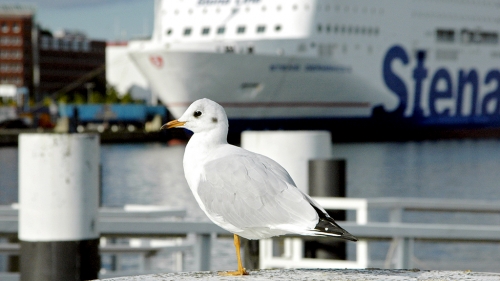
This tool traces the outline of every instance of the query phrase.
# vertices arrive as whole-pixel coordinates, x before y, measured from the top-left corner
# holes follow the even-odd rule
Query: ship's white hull
[[[305,58],[243,54],[154,51],[134,52],[131,56],[150,80],[153,87],[162,101],[169,109],[175,117],[179,117],[194,100],[206,97],[221,103],[225,108],[230,119],[297,118],[370,117],[373,106],[385,104],[395,104],[395,100],[381,89],[374,88],[368,81],[355,72],[351,66],[313,58]]]

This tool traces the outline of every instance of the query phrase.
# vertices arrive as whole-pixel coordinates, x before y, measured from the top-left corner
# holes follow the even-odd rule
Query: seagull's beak
[[[183,122],[176,120],[172,120],[174,121],[171,121],[163,125],[160,129],[160,130],[169,129],[182,126],[187,122]]]

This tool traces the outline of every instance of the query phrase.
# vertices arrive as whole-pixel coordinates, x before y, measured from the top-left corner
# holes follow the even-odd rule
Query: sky
[[[83,31],[91,39],[97,39],[109,41],[117,41],[149,37],[152,33],[154,17],[154,4],[155,0],[32,0],[17,2],[20,0],[0,0],[0,4],[10,4],[14,3],[31,4],[36,7],[36,21],[43,28],[48,29],[54,32],[62,29]]]

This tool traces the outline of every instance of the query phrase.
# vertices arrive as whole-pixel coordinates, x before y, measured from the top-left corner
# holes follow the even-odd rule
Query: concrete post
[[[246,149],[266,156],[271,158],[284,167],[290,174],[299,189],[306,193],[309,193],[308,181],[308,161],[312,159],[329,159],[331,156],[331,136],[329,132],[325,131],[246,131],[242,133],[241,142],[241,146]]]
[[[98,212],[100,147],[98,135],[82,134],[21,134],[19,138],[19,238],[21,242],[21,258],[20,265],[21,281],[54,281],[85,280],[97,278],[100,265],[98,249],[99,241],[99,233],[96,228]]]
[[[342,159],[315,159],[309,161],[309,195],[317,197],[346,197],[346,160]],[[314,240],[305,242],[306,257],[311,258],[336,259],[347,260],[347,246],[345,241],[333,239],[323,239],[321,240]],[[346,211],[342,210],[326,210],[336,221],[346,221]]]

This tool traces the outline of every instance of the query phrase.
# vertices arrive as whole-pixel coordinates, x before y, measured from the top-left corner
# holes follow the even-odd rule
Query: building
[[[27,89],[32,99],[39,101],[45,97],[57,93],[80,92],[85,94],[91,84],[94,89],[105,90],[105,54],[106,42],[87,39],[85,35],[79,32],[69,32],[65,31],[54,33],[40,29],[34,21],[35,9],[27,5],[7,5],[0,5],[0,84],[14,85],[19,88],[23,87]]]
[[[39,79],[38,92],[41,96],[45,96],[53,94],[57,92],[69,92],[76,91],[86,93],[88,85],[87,82],[92,81],[92,87],[98,87],[98,83],[104,91],[105,83],[105,56],[106,42],[89,40],[83,33],[63,31],[52,34],[49,32],[40,32],[38,51]]]
[[[33,60],[32,35],[34,8],[24,5],[0,5],[0,84],[14,85],[19,88],[25,86],[31,93],[33,90]]]

